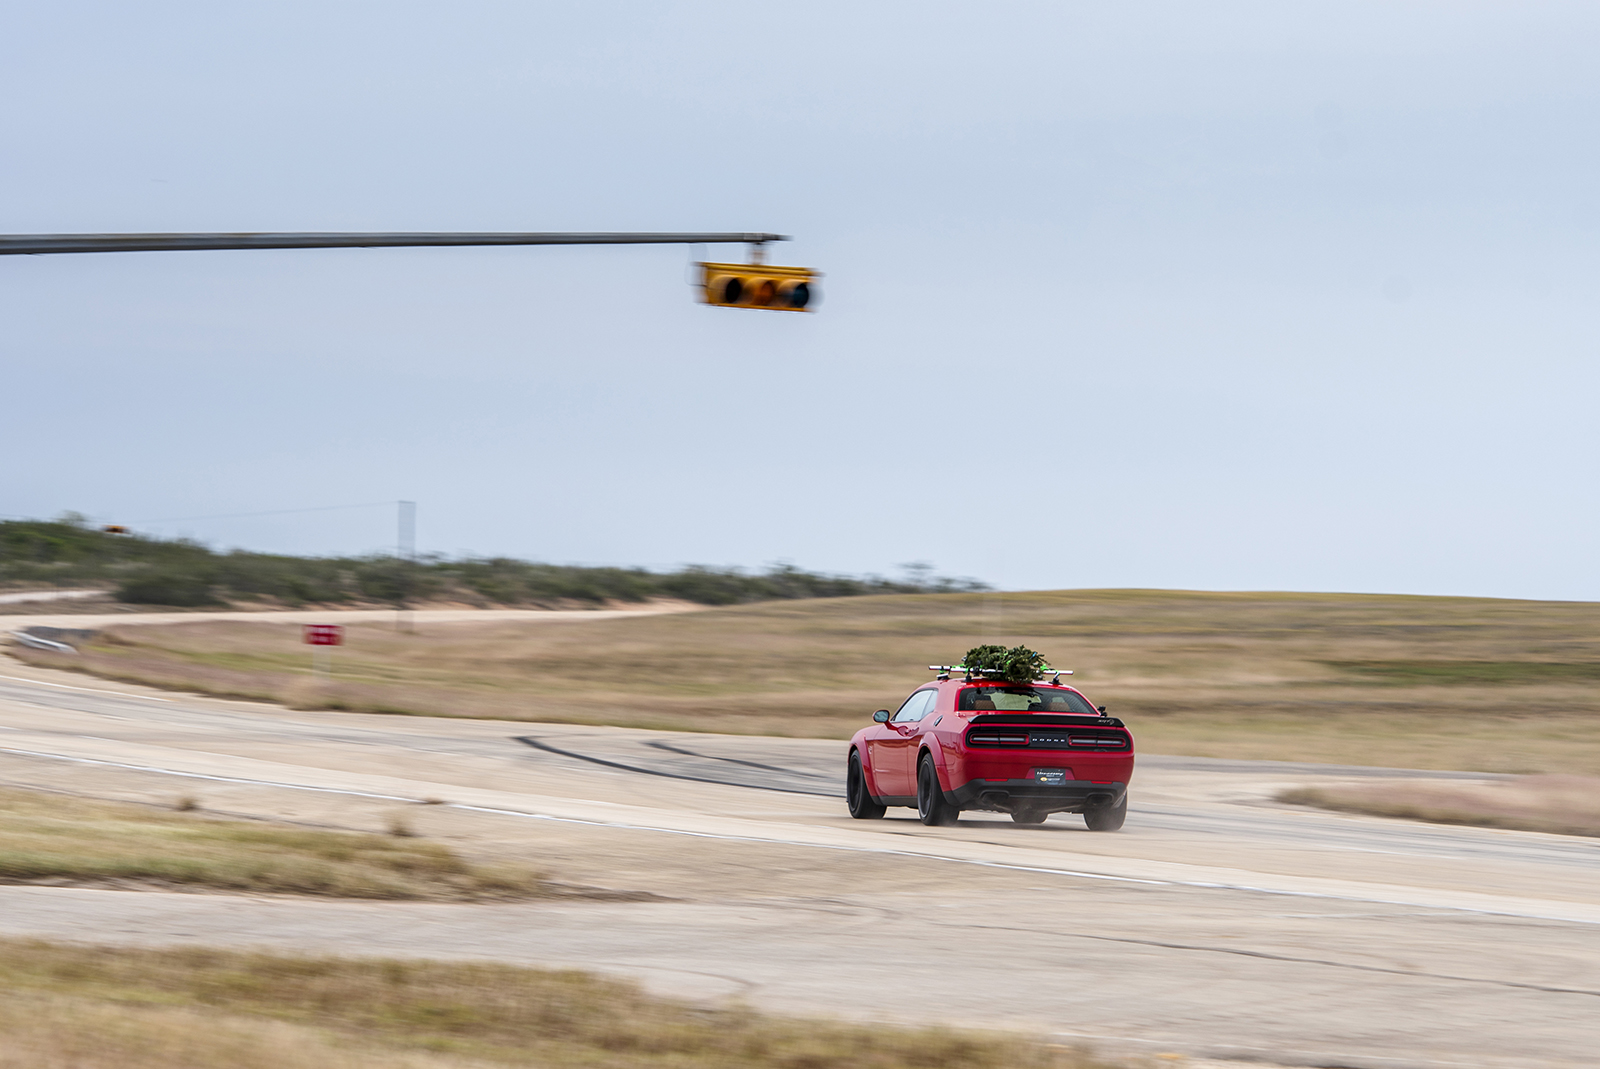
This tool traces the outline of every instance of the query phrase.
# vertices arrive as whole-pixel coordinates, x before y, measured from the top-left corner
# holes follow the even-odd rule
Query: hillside
[[[105,586],[123,603],[197,608],[239,603],[273,606],[399,604],[448,601],[479,605],[524,606],[675,599],[710,605],[729,605],[756,601],[984,589],[977,581],[914,576],[910,581],[823,575],[781,564],[757,575],[734,568],[691,566],[665,573],[636,568],[554,565],[501,557],[452,559],[434,556],[412,561],[386,555],[362,557],[303,557],[242,551],[219,552],[194,541],[108,533],[70,516],[58,521],[0,521],[0,588]]]

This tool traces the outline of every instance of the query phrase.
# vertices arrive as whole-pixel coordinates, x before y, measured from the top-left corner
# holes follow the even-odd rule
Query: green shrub
[[[0,521],[0,584],[72,585],[105,584],[124,602],[191,607],[239,598],[274,598],[290,604],[336,604],[362,598],[400,605],[444,596],[508,605],[559,602],[640,602],[655,598],[674,598],[707,605],[729,605],[768,600],[988,589],[983,583],[931,576],[928,565],[909,566],[907,581],[817,574],[780,563],[762,573],[694,565],[667,574],[632,568],[556,565],[506,558],[424,559],[411,561],[389,556],[357,558],[296,557],[243,551],[220,553],[193,541],[105,533],[70,515],[58,521]]]
[[[134,604],[151,604],[181,607],[195,607],[221,604],[220,600],[214,595],[209,577],[203,574],[163,573],[150,573],[125,580],[116,588],[115,595],[118,600]]]

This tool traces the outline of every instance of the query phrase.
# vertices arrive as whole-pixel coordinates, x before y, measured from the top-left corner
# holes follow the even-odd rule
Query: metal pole
[[[403,560],[410,561],[415,560],[415,502],[402,500],[398,502],[397,529],[397,553]]]
[[[400,631],[412,631],[411,624],[405,600],[406,586],[412,577],[411,566],[415,558],[415,501],[397,501],[397,550],[403,582],[401,595],[402,599],[397,608],[396,628]]]
[[[591,232],[247,232],[235,233],[99,234],[0,234],[0,255],[19,255],[106,252],[327,248],[561,245],[682,244],[743,243],[759,249],[768,242],[789,240],[788,236],[768,233]]]

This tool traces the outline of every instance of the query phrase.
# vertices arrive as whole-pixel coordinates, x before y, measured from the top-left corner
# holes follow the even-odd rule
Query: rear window
[[[1084,715],[1099,715],[1097,710],[1082,696],[1071,690],[1022,686],[997,686],[966,687],[959,694],[959,711],[974,711],[1056,712]]]

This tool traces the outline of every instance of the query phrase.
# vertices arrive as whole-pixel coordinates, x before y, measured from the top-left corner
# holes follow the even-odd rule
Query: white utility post
[[[403,500],[397,502],[397,555],[405,575],[409,578],[412,570],[408,567],[415,562],[415,522],[416,502]],[[413,629],[409,608],[402,593],[402,599],[397,607],[396,630],[409,632]]]

